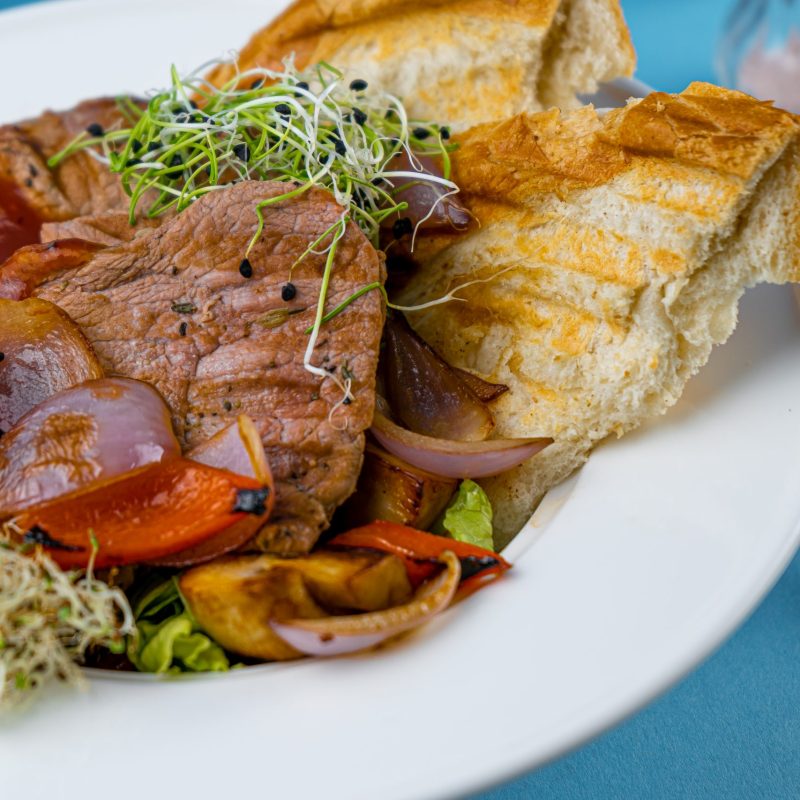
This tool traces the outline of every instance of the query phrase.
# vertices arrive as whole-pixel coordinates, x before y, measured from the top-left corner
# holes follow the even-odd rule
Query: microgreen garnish
[[[107,130],[94,125],[48,162],[52,168],[77,151],[86,150],[118,175],[130,199],[129,216],[132,225],[140,213],[152,219],[170,211],[182,211],[204,195],[240,180],[286,181],[292,188],[257,205],[258,227],[243,257],[242,277],[249,277],[249,256],[262,233],[268,208],[317,187],[329,190],[342,207],[342,216],[302,254],[297,263],[312,253],[326,256],[322,285],[304,363],[306,370],[326,378],[331,375],[311,363],[320,327],[328,317],[325,308],[337,246],[351,219],[377,248],[381,224],[390,217],[399,219],[404,234],[412,233],[410,220],[399,216],[409,205],[398,199],[393,179],[409,179],[436,184],[444,189],[436,202],[437,206],[459,190],[450,178],[448,131],[435,124],[409,120],[402,102],[392,94],[370,89],[366,81],[358,79],[345,83],[342,73],[324,62],[301,74],[287,58],[281,71],[258,68],[238,73],[222,87],[212,86],[204,77],[208,63],[182,79],[173,66],[169,88],[153,94],[145,105],[122,97],[117,102],[131,126]],[[441,158],[445,178],[425,173],[416,157]],[[392,159],[405,151],[413,167],[410,171],[392,169]],[[349,399],[349,382],[340,385]]]

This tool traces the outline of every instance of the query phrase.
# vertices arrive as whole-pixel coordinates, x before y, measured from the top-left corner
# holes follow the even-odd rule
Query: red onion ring
[[[344,655],[371,648],[393,637],[424,624],[449,606],[459,585],[461,574],[460,562],[453,552],[445,551],[440,559],[446,568],[439,575],[421,587],[409,603],[381,611],[355,615],[335,616],[318,619],[299,619],[284,621],[270,620],[270,625],[274,632],[293,648],[306,655],[319,657]]]
[[[521,439],[502,439],[474,442],[463,442],[441,439],[420,435],[399,427],[376,409],[371,430],[372,435],[386,450],[415,467],[443,477],[464,479],[488,477],[502,473],[526,461],[552,443],[553,439],[544,437]]]

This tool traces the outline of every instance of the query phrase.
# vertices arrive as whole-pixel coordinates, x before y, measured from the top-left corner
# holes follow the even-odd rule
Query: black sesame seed
[[[91,123],[86,129],[89,134],[94,137],[101,137],[105,135],[103,127],[98,123]]]
[[[367,121],[368,117],[366,113],[362,110],[358,108],[353,108],[353,116],[357,124],[362,125]]]
[[[179,327],[179,334],[181,337],[185,337],[187,333],[188,328],[188,324],[186,322],[182,322]]]
[[[334,141],[334,145],[337,155],[343,156],[347,154],[347,149],[345,143],[340,139],[336,138]]]
[[[281,297],[283,301],[288,302],[294,299],[296,296],[297,291],[295,286],[292,282],[288,282],[281,288]]]
[[[199,105],[194,100],[190,100],[190,106],[194,109],[196,110],[199,109]]]
[[[302,81],[297,83],[296,88],[300,90],[310,91],[310,87],[308,83],[304,81]]]
[[[125,165],[126,167],[130,167],[135,166],[141,163],[141,159],[137,158],[138,157],[134,157],[127,160]]]
[[[345,405],[349,405],[352,403],[352,399],[349,397],[345,397],[343,401],[344,406]]]
[[[366,80],[360,79],[354,79],[350,84],[350,89],[354,91],[361,92],[367,89],[369,84]]]
[[[1,352],[0,353],[0,362],[2,362],[5,358],[5,354]]]
[[[160,143],[156,142],[150,142],[147,147],[147,151],[149,152],[153,152],[160,149],[161,147]]]
[[[141,142],[137,139],[132,139],[131,144],[132,152],[136,153],[141,150],[143,146]]]
[[[413,225],[409,217],[401,218],[395,221],[392,228],[394,238],[399,239],[408,234],[412,233],[413,229]]]
[[[418,140],[424,140],[428,138],[431,134],[429,129],[421,127],[417,127],[412,132],[414,137]]]
[[[444,126],[439,129],[440,136],[444,140],[448,140],[450,137],[450,129]]]
[[[250,86],[250,90],[256,90],[260,88],[264,85],[264,78],[258,78],[253,81]]]
[[[38,171],[36,167],[32,164],[29,164],[29,171],[30,175],[34,178],[38,176]]]
[[[223,407],[226,412],[228,412],[232,411],[233,406],[231,402],[227,400],[223,402]]]
[[[253,275],[253,269],[251,263],[248,258],[244,258],[241,262],[239,267],[239,271],[242,277],[250,279]]]
[[[385,115],[385,119],[390,120],[394,119],[396,117],[396,113],[394,109],[390,108],[386,111]]]
[[[180,155],[176,154],[175,153],[167,165],[171,168],[175,168],[183,165],[183,161]]]
[[[247,162],[250,158],[250,150],[249,146],[245,143],[241,143],[234,146],[233,151],[236,156],[239,160]]]
[[[280,115],[284,117],[290,117],[292,112],[291,107],[285,103],[281,103],[275,106],[275,111]]]

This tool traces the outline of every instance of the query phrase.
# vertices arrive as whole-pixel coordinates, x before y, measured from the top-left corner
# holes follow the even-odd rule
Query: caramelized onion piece
[[[414,466],[440,476],[460,479],[488,477],[502,473],[524,462],[553,442],[552,438],[502,439],[479,442],[461,442],[424,436],[399,427],[376,408],[371,432],[381,445],[391,453]]]
[[[257,478],[263,485],[272,485],[273,481],[272,475],[258,430],[250,417],[246,415],[240,415],[236,421],[187,453],[187,458],[212,466],[239,474]]]
[[[115,378],[89,381],[52,396],[20,419],[12,429],[0,439],[0,517],[76,490],[92,482],[129,472],[141,466],[179,456],[180,448],[172,430],[169,410],[158,392],[147,384],[129,379]]]
[[[375,520],[384,520],[424,530],[434,522],[447,505],[457,486],[457,480],[437,476],[412,466],[368,441],[365,450],[365,457],[355,493],[349,498],[338,513],[337,517],[347,529],[371,523]]]
[[[382,355],[384,386],[394,417],[410,430],[426,436],[463,441],[479,441],[487,438],[494,427],[494,421],[487,407],[451,367],[411,329],[404,317],[395,313],[387,321],[384,333],[384,349]]]
[[[27,412],[54,394],[88,380],[103,378],[103,372],[99,362],[89,343],[76,325],[66,313],[53,304],[43,300],[31,298],[21,301],[0,299],[0,351],[3,355],[0,365],[0,431],[7,431]]]
[[[421,230],[465,230],[471,221],[470,213],[458,202],[456,194],[445,198],[451,190],[442,185],[408,176],[390,177],[386,178],[394,186],[393,197],[398,202],[406,202],[409,208],[402,214],[410,220],[412,227],[422,222]],[[443,174],[439,165],[434,159],[424,156],[414,156],[413,164],[406,150],[402,150],[386,165],[386,172],[415,172],[422,176],[426,174],[441,178]],[[398,218],[392,215],[388,220],[390,227]]]
[[[263,486],[270,490],[265,505],[267,517],[271,514],[274,504],[274,482],[261,439],[251,418],[242,414],[237,421],[188,453],[187,458],[200,463],[237,474],[255,478]],[[180,568],[203,563],[240,548],[252,539],[263,524],[263,520],[250,515],[196,546],[151,563],[157,566]]]
[[[78,267],[89,261],[98,250],[102,249],[103,245],[78,239],[65,239],[42,244],[29,245],[21,248],[11,255],[0,267],[0,297],[12,300],[20,300],[29,296],[38,285],[53,274]]]
[[[486,381],[473,373],[456,367],[450,367],[459,376],[480,400],[485,403],[490,403],[509,391],[509,387],[504,384],[497,384]]]
[[[270,624],[273,631],[290,646],[300,652],[310,656],[338,656],[372,648],[391,638],[424,624],[447,608],[454,596],[461,578],[461,567],[459,559],[452,551],[445,551],[440,558],[445,567],[444,571],[427,583],[423,584],[409,603],[380,611],[358,615],[336,616],[314,619],[272,620]]]

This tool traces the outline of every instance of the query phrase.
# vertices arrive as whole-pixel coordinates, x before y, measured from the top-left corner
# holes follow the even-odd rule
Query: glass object
[[[764,100],[774,100],[777,105],[800,114],[800,0],[739,0],[729,15],[717,54],[717,67],[722,83]]]

